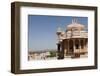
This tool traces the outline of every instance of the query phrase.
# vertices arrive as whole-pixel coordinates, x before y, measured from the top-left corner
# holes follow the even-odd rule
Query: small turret
[[[62,32],[62,30],[59,26],[57,30],[57,35],[60,35]]]
[[[58,41],[61,41],[61,38],[62,30],[59,26],[56,33],[58,37]]]

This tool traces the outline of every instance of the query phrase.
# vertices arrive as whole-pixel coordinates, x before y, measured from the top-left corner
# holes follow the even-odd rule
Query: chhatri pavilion
[[[57,47],[58,51],[58,59],[63,59],[69,56],[72,58],[80,58],[82,54],[83,55],[84,55],[88,53],[87,51],[88,47],[88,32],[86,30],[85,25],[81,24],[76,20],[78,19],[73,18],[72,23],[68,25],[67,26],[66,31],[64,31],[59,27],[58,26],[57,33],[56,33],[58,37]]]

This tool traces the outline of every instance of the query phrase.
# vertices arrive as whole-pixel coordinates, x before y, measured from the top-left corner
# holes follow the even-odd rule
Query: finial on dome
[[[77,19],[75,17],[72,19],[72,23],[77,23]]]

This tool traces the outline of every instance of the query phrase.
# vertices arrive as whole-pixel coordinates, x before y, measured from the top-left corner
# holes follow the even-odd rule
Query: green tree
[[[56,51],[50,51],[50,57],[55,57],[56,55]]]

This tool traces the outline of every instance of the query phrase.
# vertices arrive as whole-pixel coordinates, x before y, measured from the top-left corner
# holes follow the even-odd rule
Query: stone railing
[[[67,38],[69,38],[73,37],[71,38],[76,37],[77,38],[78,37],[83,38],[87,38],[88,37],[88,33],[79,31],[74,31],[67,33]]]

